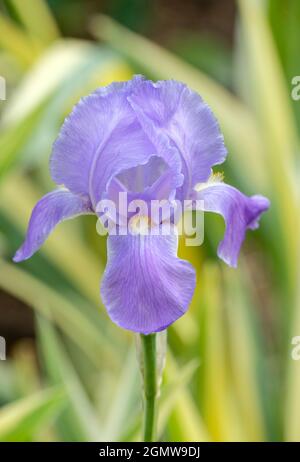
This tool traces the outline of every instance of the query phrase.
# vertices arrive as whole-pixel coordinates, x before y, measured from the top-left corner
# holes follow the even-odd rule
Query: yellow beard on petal
[[[207,182],[199,183],[196,184],[194,188],[194,190],[198,192],[206,188],[207,186],[219,183],[222,183],[224,179],[224,173],[222,172],[217,172],[211,174]]]
[[[150,218],[147,216],[138,214],[134,216],[129,220],[129,229],[132,234],[139,234],[143,235],[148,234],[150,229],[152,225]]]

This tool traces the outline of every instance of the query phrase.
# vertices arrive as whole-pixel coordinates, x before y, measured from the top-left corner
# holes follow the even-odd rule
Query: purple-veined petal
[[[126,329],[145,334],[162,330],[166,328],[186,312],[192,297],[195,286],[195,271],[189,263],[178,258],[177,254],[178,236],[174,233],[167,235],[151,235],[129,234],[125,236],[108,236],[108,261],[101,287],[101,295],[110,317],[118,325]]]
[[[153,143],[157,142],[167,144],[166,137],[168,138],[170,147],[179,151],[183,161],[183,172],[185,176],[184,196],[188,195],[189,189],[199,182],[205,182],[210,175],[212,166],[222,163],[225,159],[227,151],[224,145],[224,141],[216,119],[212,112],[199,95],[180,82],[169,80],[155,83],[148,81],[144,81],[137,87],[133,89],[133,94],[129,95],[129,100],[139,119],[141,124],[151,139]]]
[[[235,188],[223,183],[206,183],[196,194],[196,198],[203,201],[203,207],[204,211],[215,212],[223,216],[225,223],[225,231],[223,240],[220,243],[218,249],[218,256],[222,259],[229,265],[233,267],[237,266],[239,252],[246,233],[246,229],[256,229],[259,225],[259,219],[262,213],[268,209],[270,204],[269,200],[263,196],[259,195],[248,197],[243,194]]]
[[[152,156],[146,164],[137,166],[127,170],[123,170],[118,176],[118,180],[125,186],[128,191],[135,192],[142,192],[149,187],[168,170],[170,170],[170,168],[162,158],[157,156]]]
[[[162,158],[153,155],[146,164],[141,164],[135,167],[123,171],[116,177],[114,177],[107,187],[107,197],[113,197],[120,188],[127,191],[131,196],[136,198],[161,199],[167,199],[176,195],[176,188],[180,186],[184,180],[183,175],[175,170],[173,166],[166,164]]]
[[[79,215],[93,213],[89,199],[78,196],[66,190],[60,189],[46,194],[35,206],[32,212],[27,232],[26,238],[23,244],[16,253],[13,259],[16,262],[28,259],[39,249],[56,225],[62,221],[68,219],[73,218]]]
[[[140,79],[135,79],[129,82],[114,84],[99,90],[84,98],[75,106],[71,114],[64,123],[59,136],[54,144],[50,164],[50,168],[53,180],[58,184],[63,184],[74,193],[89,194],[94,207],[100,199],[107,186],[108,181],[121,170],[132,167],[141,163],[146,163],[150,156],[155,154],[155,149],[141,129],[136,117],[127,101],[127,97],[131,87],[139,84]]]
[[[147,164],[150,158],[156,155],[162,157],[172,168],[177,176],[176,185],[180,185],[183,179],[180,173],[181,169],[181,163],[177,161],[175,172],[174,161],[168,149],[162,149],[157,154],[157,148],[143,130],[131,106],[128,101],[128,97],[143,81],[139,76],[128,82],[114,84],[102,89],[99,89],[87,97],[82,99],[65,122],[58,138],[54,144],[50,164],[52,178],[58,184],[63,184],[72,192],[82,194],[89,194],[94,208],[105,193],[111,180],[121,172],[138,166]]]
[[[168,168],[154,183],[149,186],[145,187],[146,182],[142,181],[144,184],[142,192],[133,192],[125,188],[124,184],[120,182],[119,178],[113,178],[109,184],[105,198],[109,200],[112,207],[112,211],[106,210],[104,218],[101,212],[105,204],[99,201],[99,207],[96,208],[96,212],[103,223],[109,218],[112,222],[116,222],[118,226],[127,227],[129,221],[135,214],[146,215],[158,225],[164,220],[171,222],[175,207],[171,205],[176,193],[176,184],[173,183],[175,179],[172,169]],[[120,205],[122,200],[126,201],[123,206]],[[120,198],[120,194],[123,194],[123,198]],[[141,211],[141,200],[143,207]],[[126,172],[126,176],[130,174]]]

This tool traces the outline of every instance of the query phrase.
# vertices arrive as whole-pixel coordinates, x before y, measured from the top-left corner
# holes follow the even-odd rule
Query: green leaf
[[[40,47],[38,43],[32,39],[7,17],[0,13],[0,47],[14,56],[17,60],[21,67],[26,69],[31,64],[38,55],[40,51]]]
[[[169,351],[167,356],[166,369],[164,373],[164,378],[158,403],[158,433],[159,439],[165,440],[167,429],[171,430],[174,441],[209,441],[210,438],[206,428],[196,408],[190,393],[188,389],[188,385],[199,366],[199,359],[192,359],[182,367],[178,367],[173,354]],[[122,441],[139,441],[141,436],[141,424],[142,426],[141,412],[139,414],[128,419],[126,427],[124,425]],[[182,424],[186,421],[183,419],[187,419],[191,424],[186,427]],[[141,401],[143,396],[140,396]]]
[[[299,75],[299,65],[298,58],[299,54],[300,32],[299,23],[300,25],[300,2],[297,0],[288,0],[287,2],[283,2],[280,0],[268,0],[268,11],[272,29],[284,68],[288,84],[290,85],[294,76]],[[300,106],[297,101],[293,101],[293,108],[297,119],[298,127],[298,133],[300,129]]]
[[[168,363],[167,361],[166,378],[166,383],[163,383],[159,403],[158,430],[160,435],[163,435],[168,424],[173,411],[177,409],[177,413],[180,413],[180,401],[185,399],[188,404],[189,398],[188,399],[189,394],[187,390],[188,385],[192,379],[196,371],[199,367],[199,362],[197,358],[191,360],[181,368],[176,368],[175,360],[171,352],[166,360],[171,362],[171,372],[168,368]],[[203,438],[208,438],[208,434],[203,423],[199,423],[198,418],[198,427],[199,436],[201,433]],[[173,425],[171,421],[169,425]],[[180,438],[184,438],[183,434]]]
[[[252,89],[252,97],[255,114],[263,133],[262,144],[265,163],[268,167],[269,177],[273,192],[272,206],[277,214],[279,225],[277,232],[277,241],[280,240],[286,264],[285,273],[288,273],[287,283],[291,285],[290,289],[294,288],[296,281],[297,263],[295,257],[298,248],[299,214],[298,196],[296,155],[299,145],[295,122],[292,111],[291,102],[283,72],[274,42],[263,3],[252,0],[242,0],[238,2],[240,11],[241,31],[245,45],[244,53],[247,57],[249,74],[246,75]]]
[[[54,322],[80,347],[95,365],[99,366],[104,360],[110,362],[110,364],[116,364],[116,359],[113,341],[108,337],[103,337],[98,327],[84,314],[80,310],[76,305],[71,303],[63,296],[15,265],[0,261],[0,287],[6,291],[12,294],[40,313]],[[101,350],[101,355],[98,354]]]
[[[266,356],[266,351],[262,348],[262,344],[259,333],[260,334],[255,318],[257,308],[252,299],[253,295],[250,291],[244,280],[247,273],[247,265],[240,259],[240,264],[241,271],[237,273],[229,268],[224,268],[224,273],[226,284],[224,291],[224,296],[226,303],[226,314],[228,321],[228,336],[229,350],[228,355],[230,359],[232,378],[232,385],[239,408],[244,430],[248,438],[252,441],[265,441],[267,433],[265,427],[267,412],[266,406],[271,398],[272,384],[272,380],[267,362],[263,360]],[[263,393],[265,386],[268,386],[265,399],[266,403],[263,402]],[[273,415],[273,419],[272,426],[276,423]],[[277,409],[273,402],[273,411]],[[271,428],[269,433],[271,434],[274,428]],[[263,414],[265,410],[265,417]]]
[[[28,115],[14,126],[0,133],[0,150],[1,154],[0,163],[0,180],[11,169],[15,166],[18,159],[19,154],[23,147],[28,141],[32,135],[48,102],[44,101],[39,105]]]
[[[118,375],[111,376],[111,381],[105,384],[108,389],[106,392],[102,392],[101,395],[105,394],[109,401],[105,408],[104,426],[102,436],[102,441],[126,441],[123,436],[128,434],[131,426],[135,424],[137,413],[140,409],[140,405],[142,401],[142,395],[140,392],[141,382],[138,376],[138,364],[135,349],[131,347],[125,359],[123,366]]]
[[[9,0],[9,2],[14,11],[30,35],[37,38],[46,45],[59,37],[59,32],[53,16],[45,0],[26,0],[26,3],[22,0]]]
[[[174,406],[171,407],[170,417],[168,423],[168,429],[171,435],[172,441],[184,441],[188,442],[197,441],[211,441],[211,436],[207,428],[192,396],[187,387],[181,386],[179,385],[176,391],[176,400],[174,400]],[[176,360],[172,355],[168,355],[167,360],[165,374],[166,383],[170,384],[174,381],[176,382],[181,372]],[[188,368],[186,377],[189,377],[189,373],[194,371],[190,364],[191,369]]]
[[[39,342],[41,347],[42,359],[50,380],[54,384],[62,384],[66,391],[69,410],[67,423],[67,427],[77,427],[77,438],[79,442],[82,438],[86,441],[99,441],[102,431],[97,417],[94,411],[94,407],[87,395],[78,376],[56,331],[49,321],[38,315],[38,322]]]
[[[221,274],[218,265],[207,263],[203,269],[202,280],[201,307],[201,316],[205,316],[205,330],[203,342],[201,376],[202,386],[199,392],[202,393],[201,400],[203,412],[203,418],[214,441],[243,441],[247,439],[243,422],[239,417],[237,407],[237,400],[234,399],[234,393],[232,383],[230,379],[228,363],[228,355],[226,349],[225,313],[222,289]]]
[[[39,392],[31,396],[15,402],[2,408],[0,412],[0,441],[4,442],[13,441],[27,441],[32,439],[35,432],[45,425],[48,425],[53,419],[63,408],[65,396],[61,389],[56,388],[54,389],[49,389],[45,391]]]

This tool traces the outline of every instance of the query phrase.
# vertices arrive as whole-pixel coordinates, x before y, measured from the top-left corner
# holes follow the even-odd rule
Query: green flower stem
[[[151,442],[155,441],[156,435],[156,427],[158,388],[157,365],[156,334],[150,334],[148,335],[141,335],[141,339],[143,359],[144,396],[144,442]]]

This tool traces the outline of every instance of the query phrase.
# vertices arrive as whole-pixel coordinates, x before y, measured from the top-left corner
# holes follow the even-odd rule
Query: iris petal
[[[54,144],[50,164],[50,168],[53,180],[58,184],[63,184],[72,192],[82,194],[89,194],[95,208],[112,177],[122,170],[147,162],[150,156],[155,155],[155,149],[140,127],[135,115],[127,101],[127,97],[131,87],[138,84],[139,79],[135,79],[130,82],[112,85],[104,89],[96,91],[82,100],[76,105],[71,114],[64,123],[59,136]]]
[[[101,294],[104,303],[112,320],[121,327],[137,332],[145,334],[162,330],[182,316],[187,310],[195,288],[195,271],[189,263],[178,258],[177,254],[178,238],[174,232],[169,235],[144,235],[108,236],[108,261],[101,287]]]
[[[32,212],[25,241],[21,247],[16,253],[13,259],[16,262],[28,259],[39,249],[56,225],[62,221],[68,219],[73,218],[79,215],[92,213],[92,212],[89,200],[73,194],[66,190],[62,190],[53,191],[45,195],[35,206]]]
[[[205,185],[196,195],[198,200],[203,200],[203,210],[211,212],[215,212],[222,215],[225,221],[226,228],[224,238],[220,243],[218,249],[218,256],[231,266],[236,267],[239,253],[247,229],[256,229],[259,224],[259,219],[262,213],[268,209],[270,204],[268,199],[259,195],[248,197],[243,194],[235,188],[224,183],[212,184]]]
[[[158,146],[143,129],[136,115],[128,101],[130,95],[145,83],[141,77],[136,77],[129,82],[114,84],[102,89],[97,90],[87,97],[82,99],[64,123],[59,136],[54,144],[50,164],[52,178],[58,184],[63,184],[72,192],[82,194],[89,194],[94,208],[105,193],[111,180],[122,171],[145,164],[154,156],[160,156],[173,170],[175,187],[181,186],[183,179],[181,172],[182,163],[175,149],[162,143]]]
[[[227,154],[223,138],[216,119],[212,112],[199,95],[182,83],[170,80],[154,83],[150,81],[145,81],[133,89],[133,94],[130,95],[129,100],[138,117],[141,124],[153,143],[160,143],[167,138],[170,147],[179,151],[183,162],[183,167],[182,171],[185,176],[185,182],[184,195],[186,196],[191,188],[197,183],[206,181],[210,175],[212,166],[223,162]]]

